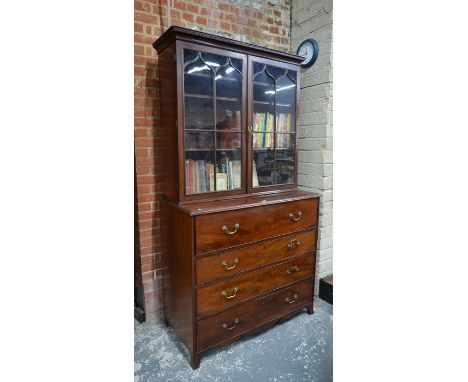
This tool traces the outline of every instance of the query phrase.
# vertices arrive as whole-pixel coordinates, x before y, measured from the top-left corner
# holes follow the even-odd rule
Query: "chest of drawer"
[[[315,263],[315,254],[310,254],[289,261],[254,271],[207,286],[201,287],[196,290],[196,296],[197,316],[202,317],[236,305],[251,298],[308,277],[313,276],[313,272]]]
[[[290,287],[260,299],[200,321],[197,324],[197,345],[198,351],[203,351],[219,343],[240,335],[249,330],[257,327],[293,310],[294,310],[311,303],[313,296],[313,281],[308,281]]]
[[[290,258],[294,256],[311,252],[315,250],[316,243],[317,227],[289,235],[265,241],[264,242],[233,250],[230,250],[196,259],[196,280],[198,284],[210,281],[221,277],[230,276],[281,260],[286,258]]]
[[[255,207],[197,216],[195,220],[196,242],[196,253],[200,254],[240,245],[305,229],[317,225],[318,215],[318,199],[307,199],[296,201]]]

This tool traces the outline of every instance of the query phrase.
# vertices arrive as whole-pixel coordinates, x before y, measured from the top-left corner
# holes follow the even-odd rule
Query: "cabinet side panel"
[[[173,329],[189,350],[192,355],[193,352],[193,313],[194,309],[193,302],[193,252],[194,248],[193,237],[193,229],[194,227],[193,218],[185,214],[171,203],[163,198],[161,206],[163,215],[162,239],[163,243],[162,249],[163,273],[163,299],[165,318]]]
[[[155,143],[155,149],[161,171],[162,192],[168,199],[177,200],[178,166],[178,155],[177,128],[176,124],[177,116],[177,99],[176,76],[176,63],[174,59],[175,51],[175,44],[173,43],[158,55],[160,94],[160,126],[158,130],[157,139]]]

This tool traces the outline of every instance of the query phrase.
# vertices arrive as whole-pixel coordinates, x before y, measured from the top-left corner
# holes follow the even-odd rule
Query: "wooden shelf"
[[[211,151],[214,151],[214,148],[205,149],[197,148],[191,148],[189,149],[185,149],[186,152],[196,152],[209,151],[207,152]]]
[[[215,148],[205,149],[200,149],[194,148],[192,148],[184,150],[189,152],[192,151],[196,152],[201,151],[234,151],[241,150],[241,147],[237,147],[239,148],[221,148],[213,149]]]
[[[279,148],[277,147],[276,149],[272,147],[273,148],[253,148],[254,151],[263,151],[272,150],[274,149],[278,151],[279,150],[293,150],[293,148],[285,148],[283,147]]]
[[[213,78],[213,74],[207,75],[208,74],[194,73],[184,73],[184,75],[189,76],[194,76],[199,77],[212,79]],[[242,79],[239,79],[227,77],[221,77],[223,78],[218,78],[217,81],[220,80],[230,81],[233,82],[237,82],[241,84],[242,84]]]
[[[213,99],[213,96],[198,94],[188,94],[186,93],[185,95],[186,97],[202,99]],[[216,100],[219,101],[217,100],[227,101],[240,102],[240,99],[227,97],[218,97],[217,95]]]
[[[242,133],[246,132],[240,129],[231,130],[225,129],[227,130],[216,129],[218,130],[212,129],[204,129],[188,128],[183,129],[186,131],[206,132],[228,133]]]
[[[253,104],[258,104],[269,105],[274,106],[274,103],[262,101],[255,101],[254,99]],[[288,104],[284,104],[276,103],[276,106],[283,107],[292,107],[293,105]]]

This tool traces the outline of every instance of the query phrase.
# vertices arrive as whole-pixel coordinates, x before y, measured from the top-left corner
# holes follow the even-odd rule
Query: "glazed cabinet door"
[[[295,187],[297,183],[297,118],[298,88],[299,70],[298,66],[257,57],[249,56],[249,94],[248,105],[249,113],[248,129],[249,133],[248,138],[249,153],[248,162],[249,168],[248,191],[253,193]]]
[[[247,59],[245,55],[220,49],[190,43],[180,42],[178,46],[180,80],[181,78],[181,97],[183,126],[179,128],[180,140],[183,144],[179,157],[184,165],[180,175],[184,179],[179,183],[184,185],[181,195],[181,200],[189,200],[245,193],[246,121],[246,103]]]

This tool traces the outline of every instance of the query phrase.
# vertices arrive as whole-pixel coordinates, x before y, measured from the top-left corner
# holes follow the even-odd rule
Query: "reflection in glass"
[[[233,149],[240,149],[241,147],[241,141],[242,137],[241,133],[222,132],[218,132],[217,135],[217,149],[222,149],[226,150]]]
[[[270,186],[277,184],[287,184],[295,182],[295,145],[296,81],[296,72],[282,68],[259,63],[254,63],[253,89],[252,140],[253,157],[252,172],[252,187]]]
[[[241,116],[242,106],[242,60],[209,53],[195,51],[185,49],[184,54],[185,66],[184,70],[185,132],[185,167],[186,195],[235,189],[242,188],[242,120]]]
[[[216,172],[216,186],[217,191],[236,189],[241,188],[242,184],[241,183],[242,161],[241,160],[241,149],[234,149],[236,150],[216,151],[216,161],[217,165]]]
[[[295,134],[277,134],[276,137],[277,141],[276,158],[276,164],[275,173],[276,179],[275,184],[287,184],[294,183],[295,173]]]
[[[185,144],[186,150],[209,150],[214,148],[214,136],[213,132],[193,131],[186,131],[185,136]]]
[[[211,192],[215,191],[214,184],[214,152],[211,150],[198,150],[194,151],[186,151],[185,168],[186,192],[187,195]]]

